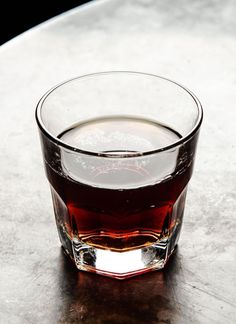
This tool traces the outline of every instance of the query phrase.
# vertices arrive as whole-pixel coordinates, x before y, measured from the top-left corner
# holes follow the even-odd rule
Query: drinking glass
[[[203,114],[200,102],[190,91],[175,82],[159,76],[135,72],[120,72],[116,71],[91,74],[69,80],[55,87],[45,94],[39,102],[36,111],[36,118],[39,130],[46,173],[50,185],[58,234],[63,248],[79,269],[121,279],[154,270],[163,268],[177,245],[182,224],[188,183],[192,175],[196,146]]]

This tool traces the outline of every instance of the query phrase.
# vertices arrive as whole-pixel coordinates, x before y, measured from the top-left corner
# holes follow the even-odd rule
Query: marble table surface
[[[160,323],[173,324],[206,323],[236,323],[236,259],[235,250],[236,226],[235,222],[236,200],[236,21],[236,2],[232,0],[190,0],[97,0],[72,10],[34,28],[0,47],[0,207],[0,323],[129,323]],[[176,80],[191,89],[201,100],[205,114],[199,143],[194,175],[189,188],[183,229],[177,252],[170,261],[166,269],[123,281],[119,281],[77,271],[61,251],[55,225],[49,189],[44,173],[36,124],[34,120],[34,112],[37,101],[46,90],[65,79],[84,74],[107,70],[132,70],[153,73]]]

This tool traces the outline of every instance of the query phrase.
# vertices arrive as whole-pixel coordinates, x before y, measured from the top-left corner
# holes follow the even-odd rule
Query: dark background
[[[4,1],[4,6],[1,2],[0,7],[0,45],[23,32],[40,23],[63,12],[75,7],[84,3],[89,2],[89,0],[48,0],[47,2],[35,0],[37,1],[28,1],[23,0],[15,1],[11,1],[7,0],[7,2]]]

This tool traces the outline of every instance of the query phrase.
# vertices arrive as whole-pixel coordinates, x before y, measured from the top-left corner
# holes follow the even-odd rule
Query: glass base
[[[181,229],[184,206],[185,192],[177,201],[172,212],[172,219],[176,223],[172,231],[165,233],[166,235],[154,243],[147,246],[137,247],[136,249],[119,252],[113,250],[97,248],[97,247],[87,244],[79,239],[77,235],[70,236],[65,225],[68,214],[66,208],[61,208],[65,205],[61,204],[56,205],[55,211],[58,233],[63,247],[66,252],[74,262],[78,269],[81,270],[95,273],[118,279],[125,279],[135,275],[141,274],[155,270],[158,270],[163,268],[174,251],[179,239]]]
[[[177,245],[178,237],[180,235],[172,235],[171,239],[162,241],[149,246],[125,252],[116,252],[108,250],[100,249],[90,246],[77,239],[74,238],[72,243],[68,238],[67,243],[67,247],[64,243],[62,246],[68,256],[72,259],[79,270],[96,273],[102,275],[118,279],[125,279],[137,275],[156,270],[160,270],[164,267],[172,253],[174,252]],[[180,233],[177,230],[175,234]],[[69,240],[71,244],[68,244]]]
[[[58,224],[58,231],[62,246],[65,251],[74,262],[76,266],[79,270],[96,273],[102,275],[118,279],[125,279],[137,275],[164,268],[169,258],[174,251],[177,245],[181,229],[181,223],[178,223],[171,235],[158,241],[151,245],[123,252],[117,252],[106,249],[100,249],[89,245],[80,240],[76,236],[72,239],[69,237],[64,227]]]
[[[166,242],[154,244],[150,246],[125,252],[117,252],[91,247],[76,239],[73,239],[72,246],[75,264],[79,270],[87,271],[119,279],[123,279],[150,271],[162,269],[167,261],[170,254],[168,250],[169,244]]]

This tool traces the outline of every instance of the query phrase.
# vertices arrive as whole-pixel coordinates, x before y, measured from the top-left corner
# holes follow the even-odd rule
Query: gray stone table
[[[98,0],[63,14],[17,37],[0,48],[0,207],[0,323],[129,323],[169,323],[175,324],[206,323],[236,323],[236,261],[235,250],[236,170],[236,2],[232,0],[175,0]],[[49,189],[44,173],[37,129],[34,119],[34,112],[37,101],[47,89],[64,80],[78,75],[105,70],[135,70],[162,75],[180,82],[193,90],[202,102],[205,113],[199,144],[194,176],[190,184],[182,234],[177,252],[165,270],[151,273],[124,281],[119,281],[77,271],[61,251],[55,225]]]

